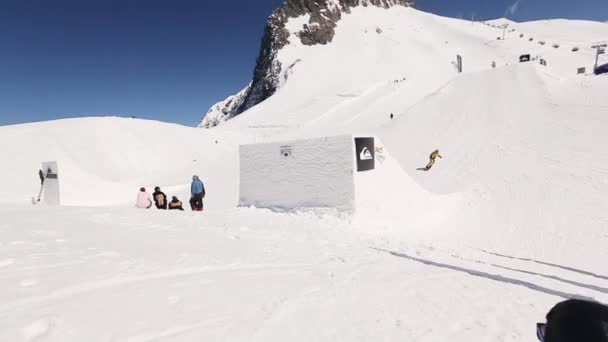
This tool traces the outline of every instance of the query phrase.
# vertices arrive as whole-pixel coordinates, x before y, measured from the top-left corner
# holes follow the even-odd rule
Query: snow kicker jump
[[[32,197],[32,203],[36,204],[43,200],[44,205],[59,206],[61,202],[60,200],[59,175],[58,169],[57,162],[42,162],[42,167],[39,171],[39,175],[41,180],[41,185],[39,193],[37,198]]]
[[[386,152],[377,138],[363,136],[343,135],[329,137],[246,145],[240,146],[240,188],[239,205],[266,208],[279,211],[287,211],[311,208],[328,208],[353,213],[355,218],[375,221],[400,217],[422,224],[436,221],[437,215],[425,215],[434,210],[453,201],[446,196],[437,196],[426,191],[416,184]]]

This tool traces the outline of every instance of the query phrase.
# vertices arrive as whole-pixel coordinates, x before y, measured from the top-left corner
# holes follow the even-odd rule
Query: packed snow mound
[[[230,175],[236,180],[236,158],[233,153],[238,147],[225,136],[220,140],[213,132],[153,121],[118,118],[80,118],[0,127],[0,146],[11,146],[0,151],[1,160],[11,160],[10,167],[3,167],[0,171],[0,178],[7,180],[0,188],[0,201],[21,203],[38,194],[40,162],[57,161],[59,166],[62,204],[84,206],[133,204],[138,190],[142,185],[152,192],[154,186],[159,185],[169,193],[179,194],[181,198],[187,200],[189,195],[189,182],[193,174],[199,174],[206,180],[217,182]],[[226,197],[218,201],[225,201],[234,205],[237,199],[228,191],[221,191]]]
[[[499,19],[487,20],[482,22],[486,24],[492,26],[496,28],[499,28],[507,26],[512,26],[518,23],[514,21],[507,18],[497,18]]]
[[[608,78],[602,77],[581,78],[572,82],[559,82],[541,66],[525,65],[466,75],[457,79],[408,110],[392,124],[387,125],[378,133],[406,171],[415,181],[429,191],[441,194],[458,193],[466,198],[449,222],[462,234],[470,236],[475,240],[486,234],[494,236],[498,245],[527,236],[533,241],[551,240],[560,246],[584,240],[590,235],[602,239],[608,203],[604,198],[608,190],[608,152],[596,147],[608,144],[604,128],[608,122],[604,114],[608,101],[604,94],[608,86]],[[444,158],[428,173],[415,171],[428,160],[428,151],[440,148]],[[470,96],[473,88],[476,95]]]
[[[401,233],[423,232],[428,233],[440,229],[449,223],[455,212],[461,205],[463,198],[460,193],[445,194],[426,189],[411,177],[403,168],[399,162],[390,152],[390,145],[384,144],[381,139],[376,138],[376,146],[379,151],[376,155],[376,166],[374,170],[365,172],[357,173],[354,178],[355,182],[355,208],[354,223],[359,224],[365,224],[372,226],[382,223],[390,226],[397,222],[407,222],[407,225],[402,225],[395,229]]]
[[[584,44],[583,48],[589,48],[588,43],[606,42],[608,39],[608,26],[603,23],[594,21],[559,19],[546,20],[518,23],[514,25],[516,29],[529,35],[533,36],[537,39],[546,39],[552,43],[563,44]]]

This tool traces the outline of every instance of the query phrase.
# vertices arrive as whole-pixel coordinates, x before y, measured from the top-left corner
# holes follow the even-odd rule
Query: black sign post
[[[373,170],[375,169],[375,144],[373,136],[372,138],[355,138],[355,143],[357,163],[357,171],[361,172]]]
[[[598,67],[599,56],[602,54],[605,54],[606,50],[606,47],[608,47],[608,44],[598,44],[594,46],[597,49],[596,54],[596,58],[594,66],[594,72]]]

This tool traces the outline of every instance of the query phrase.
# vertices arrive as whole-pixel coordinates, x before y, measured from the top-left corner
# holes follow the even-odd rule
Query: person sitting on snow
[[[196,174],[193,178],[191,185],[191,193],[190,206],[193,211],[203,211],[203,199],[205,196],[205,190],[203,182],[199,178]]]
[[[141,190],[140,191],[137,196],[136,207],[142,209],[149,209],[152,205],[153,204],[152,199],[149,193],[147,193],[145,188],[143,187],[139,189]]]
[[[168,207],[169,210],[179,210],[184,211],[182,203],[176,196],[173,196],[171,202],[169,202]]]
[[[439,150],[435,150],[430,156],[430,160],[426,167],[425,166],[425,170],[430,170],[434,164],[437,157],[442,158],[442,157],[440,154]]]
[[[159,187],[155,187],[155,191],[153,194],[153,198],[157,209],[162,209],[166,210],[167,208],[167,199],[166,195],[162,192],[161,191]]]

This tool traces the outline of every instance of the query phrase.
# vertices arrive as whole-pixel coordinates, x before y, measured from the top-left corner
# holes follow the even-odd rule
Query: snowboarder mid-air
[[[430,160],[426,167],[425,168],[426,171],[430,170],[433,166],[437,157],[442,158],[442,157],[440,154],[439,150],[435,150],[430,156]]]
[[[162,209],[166,210],[167,208],[167,196],[162,192],[161,191],[159,187],[157,187],[159,186],[155,187],[155,191],[153,194],[153,198],[157,209]]]
[[[199,178],[196,174],[193,178],[191,185],[191,195],[190,204],[192,211],[203,211],[203,199],[205,196],[205,190],[203,182]]]

